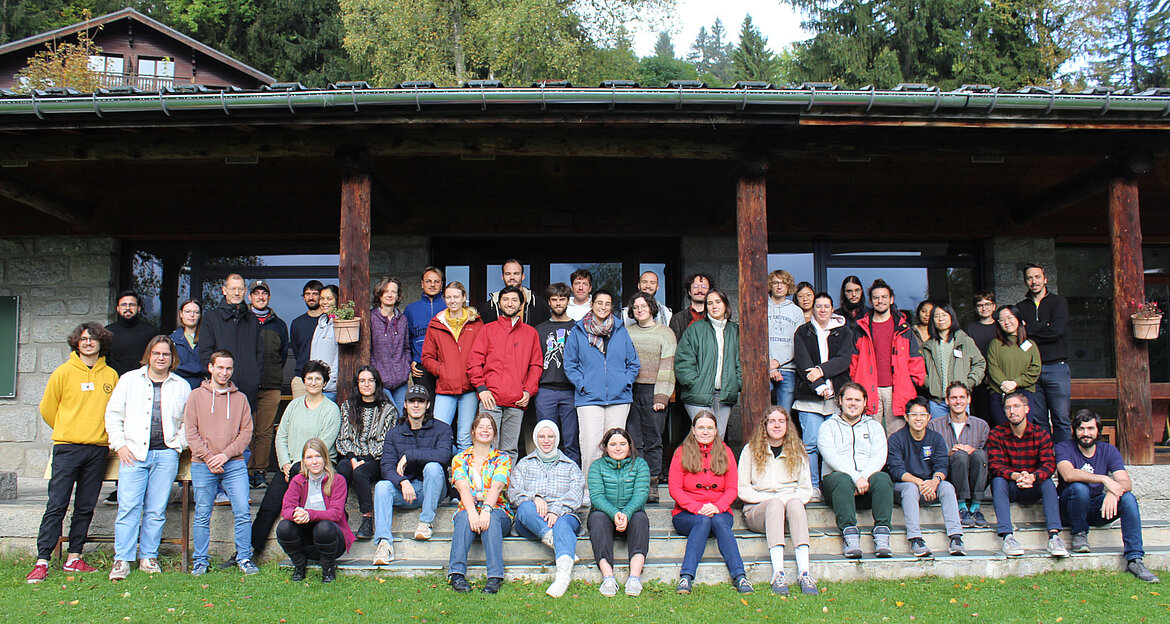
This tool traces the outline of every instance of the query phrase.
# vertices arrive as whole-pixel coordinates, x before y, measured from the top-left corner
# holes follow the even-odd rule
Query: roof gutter
[[[764,112],[784,107],[811,111],[867,114],[875,110],[911,113],[979,115],[986,118],[1007,118],[1021,115],[1040,116],[1056,113],[1093,118],[1116,112],[1170,120],[1170,95],[1075,94],[990,92],[914,92],[863,90],[751,89],[575,88],[444,88],[352,89],[172,94],[29,96],[0,98],[0,120],[31,116],[46,120],[59,115],[93,115],[97,117],[114,114],[158,112],[168,116],[184,112],[221,112],[227,117],[236,112],[287,109],[290,114],[314,111],[342,112],[348,110],[357,113],[368,107],[390,107],[424,111],[427,107],[452,106],[532,106],[541,108],[562,105],[615,107],[619,106],[672,105],[679,110],[692,107],[728,107],[747,112]]]

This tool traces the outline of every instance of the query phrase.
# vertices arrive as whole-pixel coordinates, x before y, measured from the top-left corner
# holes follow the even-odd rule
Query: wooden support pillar
[[[369,173],[345,173],[342,178],[341,190],[339,284],[341,292],[339,304],[352,300],[355,304],[356,314],[361,317],[360,341],[352,345],[339,345],[339,370],[333,373],[337,376],[338,402],[347,399],[351,380],[359,367],[369,362],[371,349],[369,264],[372,178]]]
[[[767,303],[766,299],[768,237],[767,232],[766,173],[769,166],[768,157],[760,155],[746,159],[736,185],[738,267],[739,280],[738,291],[740,334],[740,361],[743,381],[740,401],[743,437],[747,440],[757,421],[771,403],[770,383],[767,375],[768,347]]]
[[[1134,338],[1130,316],[1145,299],[1142,236],[1137,183],[1130,178],[1118,176],[1110,180],[1108,188],[1110,234],[1112,258],[1114,337],[1118,386],[1118,436],[1120,449],[1127,464],[1149,465],[1153,463],[1154,453],[1152,430],[1152,405],[1150,393],[1150,370],[1147,346]]]

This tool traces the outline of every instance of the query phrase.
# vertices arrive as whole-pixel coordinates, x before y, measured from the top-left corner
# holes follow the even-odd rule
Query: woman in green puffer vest
[[[642,589],[641,576],[649,545],[649,521],[644,509],[649,491],[650,477],[648,464],[637,455],[629,434],[624,428],[611,428],[603,434],[601,442],[602,457],[591,464],[588,476],[588,486],[593,508],[587,521],[593,553],[603,578],[599,591],[606,596],[615,596],[618,589],[613,567],[613,545],[615,536],[619,534],[626,536],[630,563],[630,574],[625,586],[625,594],[632,596],[640,595]]]

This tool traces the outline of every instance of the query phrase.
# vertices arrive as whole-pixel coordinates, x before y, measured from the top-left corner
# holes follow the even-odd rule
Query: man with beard
[[[564,372],[565,345],[575,323],[566,313],[571,289],[561,281],[548,286],[546,293],[551,314],[550,320],[540,323],[536,328],[543,350],[543,371],[540,378],[539,389],[534,401],[538,421],[548,420],[557,424],[561,432],[561,449],[569,459],[579,464],[581,459],[578,434],[578,424],[573,387]]]
[[[513,463],[518,456],[518,447],[523,413],[538,390],[539,382],[544,367],[539,335],[533,327],[521,321],[519,317],[523,294],[519,288],[507,285],[499,294],[500,318],[485,324],[474,344],[467,365],[468,375],[480,398],[481,411],[489,413],[498,427],[497,449],[509,455]]]
[[[654,297],[658,307],[658,313],[654,318],[655,322],[667,327],[674,313],[656,296],[659,289],[659,276],[653,271],[644,271],[640,276],[637,285],[639,292],[644,292]],[[631,315],[630,316],[628,306],[621,310],[620,318],[628,325],[637,324]]]
[[[713,279],[705,273],[695,273],[688,277],[686,281],[688,306],[684,306],[678,313],[673,315],[669,323],[669,327],[675,335],[677,340],[681,339],[682,334],[692,323],[706,317],[706,297],[710,289],[714,288]]]
[[[842,305],[834,313],[843,316],[849,329],[854,329],[858,320],[866,315],[868,310],[864,302],[865,293],[859,277],[851,274],[842,281],[840,299]]]
[[[141,299],[134,290],[126,290],[119,293],[116,306],[117,320],[105,327],[113,336],[108,358],[108,364],[119,376],[141,367],[140,361],[148,343],[158,332],[154,326],[141,317]]]
[[[883,424],[889,436],[905,426],[905,406],[909,400],[917,395],[917,387],[925,384],[925,365],[915,336],[904,314],[895,307],[893,289],[884,280],[876,279],[870,288],[871,309],[852,326],[856,339],[856,350],[850,368],[850,378],[866,387],[868,395],[867,413]]]
[[[271,295],[268,284],[258,279],[250,286],[251,312],[258,320],[264,356],[258,394],[258,404],[254,412],[254,425],[250,459],[251,487],[256,488],[265,486],[270,454],[273,444],[275,421],[280,399],[284,368],[288,353],[289,335],[286,324],[269,306]]]
[[[296,360],[294,374],[291,384],[293,398],[300,398],[307,394],[303,381],[302,374],[305,364],[309,361],[312,339],[320,316],[323,312],[320,307],[319,297],[324,286],[319,280],[310,280],[303,286],[303,299],[308,311],[292,321],[289,331],[289,344]]]
[[[509,259],[502,266],[502,280],[505,287],[516,287],[524,294],[520,312],[520,317],[522,321],[534,327],[548,320],[551,314],[549,307],[542,298],[538,296],[531,290],[522,286],[525,278],[524,266],[519,260]],[[481,318],[485,324],[493,322],[499,318],[499,296],[502,290],[490,294]]]
[[[225,350],[233,354],[234,371],[231,380],[239,391],[247,398],[251,414],[257,406],[262,364],[264,356],[258,318],[249,310],[249,306],[245,301],[245,280],[238,274],[229,274],[221,288],[223,297],[218,306],[206,312],[200,332],[199,353],[201,364],[205,367],[211,364],[212,353]]]
[[[1068,319],[1068,300],[1049,290],[1047,278],[1043,267],[1028,263],[1024,272],[1027,296],[1017,304],[1026,328],[1028,338],[1036,343],[1040,353],[1042,364],[1040,376],[1035,385],[1034,399],[1038,413],[1032,417],[1050,432],[1055,443],[1069,439],[1072,431],[1069,421],[1071,393],[1071,373],[1067,362],[1068,352],[1065,336]]]
[[[1110,443],[1099,440],[1101,421],[1100,416],[1086,408],[1076,413],[1072,421],[1074,438],[1057,443],[1054,449],[1060,481],[1060,507],[1063,523],[1071,527],[1073,552],[1091,553],[1088,537],[1089,526],[1107,526],[1120,516],[1126,570],[1142,581],[1158,584],[1161,580],[1144,565],[1140,513],[1137,501],[1132,492],[1132,483],[1126,471],[1119,450]]]

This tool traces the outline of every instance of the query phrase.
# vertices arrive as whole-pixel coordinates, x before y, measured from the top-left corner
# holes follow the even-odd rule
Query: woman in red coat
[[[676,504],[672,512],[674,529],[688,538],[676,591],[681,594],[690,594],[695,574],[710,534],[714,534],[720,551],[732,577],[732,585],[741,593],[752,593],[753,589],[746,577],[744,565],[732,529],[731,505],[736,499],[738,492],[738,474],[734,455],[719,433],[714,413],[703,409],[695,415],[690,432],[673,456],[669,472],[669,491]]]
[[[322,568],[322,583],[332,582],[336,575],[336,560],[343,552],[348,551],[354,539],[347,520],[345,508],[348,493],[345,479],[335,472],[325,443],[318,438],[311,438],[305,444],[302,451],[301,472],[293,477],[283,498],[282,520],[277,529],[277,540],[295,565],[291,580],[300,581],[305,579],[308,558],[318,560]]]
[[[444,298],[447,308],[432,318],[427,328],[421,357],[423,365],[436,379],[433,413],[435,418],[453,427],[456,438],[456,446],[459,452],[471,446],[471,421],[475,417],[479,402],[478,397],[467,373],[467,362],[476,338],[483,327],[483,321],[475,308],[466,305],[466,289],[459,281],[452,281],[444,288]]]

